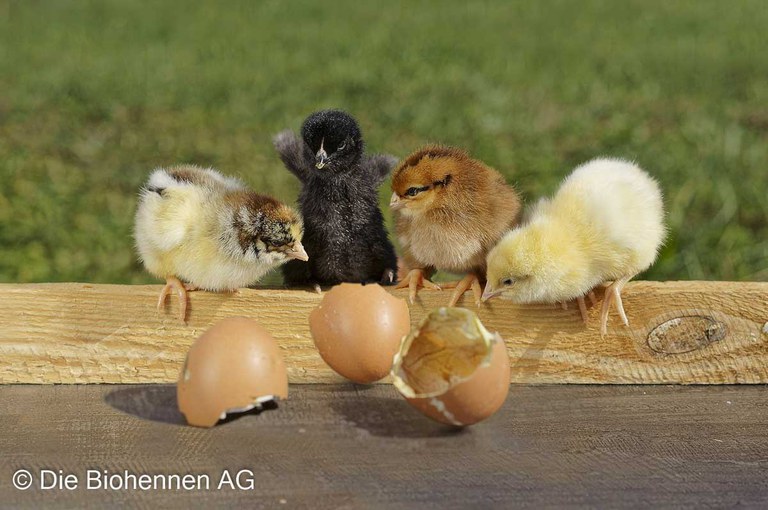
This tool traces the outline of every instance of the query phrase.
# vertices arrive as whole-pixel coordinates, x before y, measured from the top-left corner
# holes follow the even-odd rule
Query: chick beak
[[[504,289],[493,290],[490,280],[486,285],[481,299],[483,303],[490,299],[503,293]]]
[[[405,205],[405,201],[401,200],[397,193],[393,193],[391,199],[390,204],[389,204],[391,209],[393,210],[397,210],[401,208]]]
[[[308,261],[309,259],[308,255],[305,250],[301,242],[295,242],[291,251],[286,252],[286,255],[290,258],[299,260],[304,261]]]
[[[315,156],[315,164],[317,169],[322,169],[327,163],[329,159],[327,153],[324,148],[324,140],[325,139],[321,140],[321,145],[318,151]]]

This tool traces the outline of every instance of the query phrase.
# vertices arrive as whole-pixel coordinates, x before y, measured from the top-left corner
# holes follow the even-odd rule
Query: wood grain
[[[154,309],[160,286],[131,286],[68,283],[60,284],[0,284],[0,383],[139,383],[175,381],[190,343],[215,321],[232,316],[256,317],[275,337],[284,353],[291,383],[337,382],[342,380],[323,363],[312,344],[307,319],[310,310],[318,304],[322,296],[308,290],[244,289],[234,294],[191,292],[187,325],[177,321],[178,302],[170,298],[165,311]],[[512,364],[512,383],[684,383],[689,384],[768,383],[768,283],[694,282],[631,282],[622,292],[631,327],[624,327],[613,313],[606,338],[599,337],[598,307],[590,309],[589,323],[585,326],[574,303],[566,310],[550,305],[520,306],[496,299],[476,309],[469,293],[458,303],[476,310],[489,331],[498,331],[506,341]],[[446,304],[449,292],[423,291],[411,309],[412,323],[417,323],[429,310]],[[405,291],[392,291],[396,296],[405,297]]]
[[[243,417],[208,430],[185,426],[177,410],[174,385],[0,386],[0,500],[3,508],[286,508],[295,509],[358,508],[417,509],[526,508],[765,508],[768,501],[768,482],[765,475],[768,438],[766,388],[754,386],[611,386],[577,385],[513,386],[504,406],[489,420],[460,431],[432,422],[410,407],[391,386],[323,385],[291,386],[288,399],[275,409]],[[87,469],[106,470],[110,473],[167,474],[205,473],[215,482],[224,470],[252,469],[256,485],[250,490],[84,490],[15,490],[10,482],[13,471],[26,468],[36,476],[44,468],[83,477]]]

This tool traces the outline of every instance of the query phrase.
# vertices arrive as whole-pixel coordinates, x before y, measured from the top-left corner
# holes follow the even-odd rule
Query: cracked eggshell
[[[177,385],[177,397],[179,409],[185,416],[189,424],[204,427],[212,427],[228,413],[243,412],[260,406],[265,402],[278,399],[286,399],[288,394],[288,383],[287,372],[278,345],[268,331],[252,319],[239,317],[225,319],[215,324],[198,338],[190,348]]]
[[[325,294],[319,306],[310,313],[309,322],[312,338],[323,360],[337,373],[357,383],[372,383],[386,376],[392,367],[393,358],[401,342],[410,329],[409,308],[404,299],[396,298],[377,284],[366,285],[343,283],[334,287]]]
[[[503,404],[510,389],[510,364],[504,341],[499,335],[489,333],[474,313],[468,310],[459,308],[440,308],[430,313],[414,331],[404,340],[396,357],[392,371],[394,385],[412,406],[436,421],[456,426],[464,426],[473,424],[492,416]]]

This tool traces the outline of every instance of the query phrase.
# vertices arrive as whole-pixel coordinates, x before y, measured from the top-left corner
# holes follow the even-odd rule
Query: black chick
[[[310,115],[301,126],[301,140],[289,129],[276,134],[273,142],[286,168],[300,179],[302,186],[298,201],[304,221],[303,243],[309,258],[309,263],[287,264],[282,267],[286,284],[291,286],[320,285],[333,285],[343,282],[379,282],[389,286],[397,280],[397,261],[394,248],[389,239],[379,207],[377,188],[396,164],[396,158],[388,155],[364,155],[364,144],[359,126],[353,117],[341,110],[323,110]]]

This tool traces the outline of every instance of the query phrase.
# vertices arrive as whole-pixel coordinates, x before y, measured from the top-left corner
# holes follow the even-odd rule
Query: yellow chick
[[[135,220],[135,241],[140,258],[149,272],[167,280],[158,300],[158,310],[162,307],[169,292],[175,288],[179,296],[181,321],[186,318],[187,290],[203,289],[213,291],[232,290],[255,283],[267,272],[291,259],[309,260],[301,242],[303,231],[301,218],[294,210],[274,199],[251,191],[239,179],[223,176],[214,169],[185,165],[153,171],[141,192]]]
[[[556,303],[577,299],[583,318],[586,323],[586,308],[584,298],[596,286],[609,281],[601,311],[601,336],[606,334],[610,303],[614,301],[624,324],[629,325],[621,298],[621,290],[629,280],[652,265],[666,234],[661,190],[655,180],[635,164],[619,159],[600,158],[579,166],[566,178],[553,198],[540,201],[534,208],[527,223],[509,232],[490,252],[487,259],[487,284],[483,296],[484,300],[500,294],[518,303]]]

